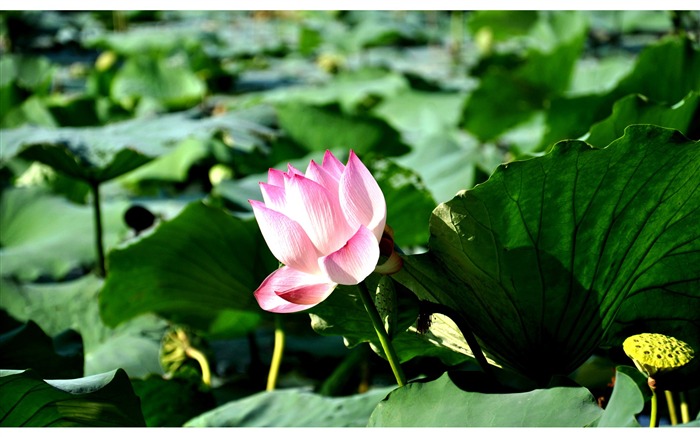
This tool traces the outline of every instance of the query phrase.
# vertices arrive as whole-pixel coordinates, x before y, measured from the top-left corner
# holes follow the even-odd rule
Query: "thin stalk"
[[[382,322],[381,317],[377,309],[366,285],[364,282],[360,282],[358,286],[360,297],[373,325],[383,349],[391,367],[397,382],[400,387],[406,385],[406,379],[400,364],[400,362]]]
[[[691,422],[690,421],[690,415],[688,403],[684,391],[683,391],[679,393],[680,405],[681,419],[683,424]]]
[[[191,358],[196,360],[200,365],[202,372],[202,382],[208,386],[211,386],[211,374],[209,365],[205,355],[195,348],[190,347],[186,349],[186,354]]]
[[[282,360],[285,342],[285,334],[280,317],[276,314],[275,319],[275,329],[273,353],[267,381],[266,391],[272,391],[275,389],[277,382]]]
[[[95,239],[97,258],[97,275],[103,279],[106,275],[105,255],[103,241],[103,230],[102,225],[101,210],[99,186],[100,183],[96,181],[91,181],[90,183],[93,199]]]
[[[664,392],[669,412],[669,417],[671,425],[675,425],[678,423],[675,405],[673,395],[670,390],[664,390]]]
[[[650,422],[649,427],[652,428],[656,427],[658,411],[658,402],[657,398],[656,389],[652,388],[651,409]]]

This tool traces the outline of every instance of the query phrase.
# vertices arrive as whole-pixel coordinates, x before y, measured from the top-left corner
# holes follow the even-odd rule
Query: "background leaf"
[[[71,271],[85,266],[91,268],[96,258],[96,252],[94,240],[94,221],[92,207],[74,204],[39,187],[29,187],[5,190],[0,201],[0,226],[3,231],[0,237],[0,259],[2,277],[12,276],[24,280],[33,280],[43,275],[54,278],[63,278]],[[113,247],[125,236],[127,229],[121,218],[128,205],[122,201],[103,203],[103,241],[107,249]]]

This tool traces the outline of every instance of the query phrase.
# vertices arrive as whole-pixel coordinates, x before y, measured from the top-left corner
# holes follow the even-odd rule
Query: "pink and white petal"
[[[299,170],[292,165],[288,163],[287,168],[288,166],[288,170],[286,174],[289,176],[296,175],[304,176],[304,173]]]
[[[286,204],[286,196],[284,188],[279,186],[264,183],[260,182],[259,184],[265,205],[268,208],[279,212],[284,213]]]
[[[272,168],[268,169],[268,184],[283,188],[284,188],[284,178],[285,172]]]
[[[328,256],[321,258],[320,263],[322,269],[331,281],[346,285],[353,285],[359,283],[372,273],[376,266],[380,255],[378,243],[373,233],[362,225],[357,232],[347,243],[344,247]]]
[[[285,215],[267,207],[261,202],[253,200],[248,200],[252,207],[261,232],[272,254],[285,265],[309,274],[318,274],[320,270],[318,259],[320,255],[313,244],[300,225]]]
[[[342,174],[346,166],[340,161],[328,150],[326,150],[322,162],[322,167],[328,172],[336,179],[338,180]]]
[[[355,154],[352,150],[348,162],[339,182],[339,200],[347,219],[351,226],[365,226],[370,229],[378,242],[381,238],[386,222],[386,205],[384,196],[378,184],[366,167]]]
[[[286,189],[287,203],[286,212],[288,216],[301,225],[321,255],[330,254],[341,248],[354,233],[354,229],[349,226],[338,201],[337,193],[332,193],[320,184],[302,176],[295,175],[286,179]]]
[[[299,282],[294,273],[290,275],[290,271],[295,272],[290,267],[282,267],[271,274],[267,277],[254,293],[254,296],[262,309],[270,312],[279,313],[291,313],[305,310],[314,306],[316,304],[297,304],[286,300],[278,296],[277,292],[303,287],[303,283]]]
[[[339,178],[335,177],[322,167],[317,164],[312,160],[309,165],[306,172],[306,177],[318,183],[328,189],[332,193],[338,193],[338,179]]]

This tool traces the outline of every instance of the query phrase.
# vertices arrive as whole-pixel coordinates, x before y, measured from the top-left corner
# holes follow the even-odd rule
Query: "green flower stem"
[[[683,424],[690,422],[690,415],[689,408],[685,393],[684,391],[683,391],[679,393],[681,420]]]
[[[651,409],[650,422],[649,427],[652,428],[656,427],[658,410],[658,402],[657,398],[656,389],[652,388]]]
[[[191,347],[186,349],[186,355],[195,360],[199,363],[202,373],[202,380],[205,385],[211,386],[211,373],[208,361],[203,353],[196,349]]]
[[[669,417],[671,425],[675,425],[678,423],[675,405],[673,395],[670,390],[665,390],[664,392],[669,412]]]
[[[100,183],[96,181],[91,181],[90,184],[93,200],[94,218],[95,240],[97,256],[97,275],[103,279],[106,275],[105,255],[103,241],[103,234],[99,187]]]
[[[383,349],[391,367],[397,382],[400,387],[406,385],[406,379],[400,364],[400,362],[382,322],[381,318],[367,287],[364,282],[360,282],[358,286],[360,297],[371,320]]]
[[[284,350],[285,340],[285,333],[279,315],[275,315],[275,325],[274,346],[271,364],[268,375],[266,391],[273,391],[276,386]]]

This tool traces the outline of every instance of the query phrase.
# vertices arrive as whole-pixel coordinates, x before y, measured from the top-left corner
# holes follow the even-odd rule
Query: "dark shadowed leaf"
[[[4,370],[0,371],[0,426],[15,427],[81,426],[88,427],[144,427],[145,423],[140,407],[140,399],[135,395],[126,372],[119,370],[78,379],[62,380],[43,380],[34,372],[30,370],[19,373]]]
[[[83,350],[82,339],[78,333],[72,330],[65,331],[52,338],[42,331],[40,327],[33,321],[29,321],[12,329],[3,329],[0,333],[0,355],[2,359],[0,366],[5,369],[23,370],[31,368],[44,378],[74,378],[83,376]],[[4,318],[11,318],[3,309],[0,314]]]

